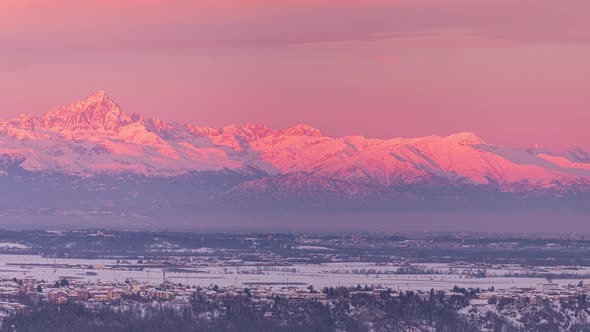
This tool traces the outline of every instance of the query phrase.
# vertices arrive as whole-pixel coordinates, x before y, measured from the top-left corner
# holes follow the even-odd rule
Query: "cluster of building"
[[[487,303],[492,302],[499,302],[503,300],[507,300],[531,304],[535,304],[540,301],[546,300],[555,301],[567,300],[583,294],[590,294],[590,284],[585,284],[581,282],[577,284],[571,284],[562,287],[558,284],[549,282],[547,283],[540,284],[536,287],[513,287],[506,289],[502,289],[494,291],[483,292],[478,294],[478,299],[483,300]]]
[[[123,282],[93,282],[85,280],[71,279],[63,279],[53,282],[47,282],[31,277],[27,277],[20,279],[14,279],[4,278],[0,279],[0,299],[15,299],[27,297],[31,300],[62,304],[70,302],[101,303],[115,302],[121,299],[144,301],[173,301],[179,303],[188,303],[191,298],[198,296],[214,299],[221,299],[231,297],[247,297],[256,302],[263,302],[277,297],[287,299],[326,299],[326,294],[293,287],[287,287],[275,289],[270,288],[254,287],[250,289],[231,286],[227,287],[220,287],[213,285],[204,288],[173,283],[167,281],[157,286],[130,280]]]
[[[168,282],[158,286],[152,286],[134,281],[118,282],[93,282],[78,280],[68,280],[64,279],[54,282],[39,281],[31,277],[19,279],[7,279],[5,278],[0,281],[0,297],[5,298],[14,298],[20,296],[26,296],[33,300],[47,301],[53,303],[80,302],[105,302],[116,301],[126,296],[143,300],[171,300],[178,299],[188,301],[194,292],[192,288]]]
[[[575,284],[571,284],[561,287],[555,283],[550,282],[537,285],[537,287],[512,287],[512,288],[481,292],[476,298],[470,300],[471,308],[481,315],[485,316],[490,312],[502,312],[502,315],[513,317],[513,318],[520,317],[534,305],[544,302],[559,303],[563,301],[568,301],[573,300],[581,296],[590,294],[590,286],[582,283]]]
[[[309,289],[293,287],[264,287],[240,288],[232,286],[224,287],[212,286],[203,288],[172,283],[167,281],[157,286],[130,280],[123,282],[93,282],[75,279],[63,279],[52,282],[47,282],[30,277],[19,279],[0,278],[0,302],[0,314],[20,310],[27,307],[17,302],[24,297],[34,301],[43,301],[60,304],[71,302],[81,302],[87,305],[102,305],[106,303],[114,303],[122,299],[150,302],[156,301],[188,306],[191,299],[197,297],[216,300],[237,297],[246,298],[255,303],[266,304],[279,298],[294,300],[329,300],[329,294]],[[554,283],[548,282],[533,288],[515,287],[497,290],[490,289],[477,292],[474,299],[470,300],[473,307],[482,312],[493,310],[494,305],[504,300],[526,304],[534,304],[541,300],[560,301],[584,294],[590,294],[590,284],[579,283],[562,287]],[[383,292],[389,290],[377,286],[363,289],[359,287],[348,292],[350,297],[362,296],[379,298]],[[416,296],[426,299],[431,295],[431,291],[414,291]],[[443,296],[465,296],[465,294],[447,289]],[[400,292],[388,292],[393,296],[398,296]]]

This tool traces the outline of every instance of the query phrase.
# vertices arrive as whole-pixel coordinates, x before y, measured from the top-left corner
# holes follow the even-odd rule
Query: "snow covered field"
[[[379,285],[398,290],[411,290],[448,289],[456,285],[462,287],[507,289],[513,287],[539,287],[543,283],[548,283],[545,278],[521,278],[505,276],[511,272],[527,272],[518,266],[502,266],[485,269],[487,277],[476,277],[463,274],[474,269],[443,264],[430,264],[412,265],[436,270],[438,274],[393,274],[399,267],[391,265],[377,265],[373,263],[337,263],[315,264],[295,264],[291,266],[271,266],[257,267],[246,262],[239,266],[203,266],[182,268],[181,273],[170,268],[166,272],[166,279],[173,282],[194,285],[206,286],[211,285],[244,287],[248,286],[281,287],[285,286],[306,287],[311,284],[317,289],[329,286]],[[113,269],[108,265],[117,265],[116,260],[101,260],[53,258],[45,258],[33,255],[0,255],[0,276],[7,278],[30,276],[40,279],[51,281],[64,277],[83,279],[91,281],[123,281],[129,278],[139,281],[157,284],[164,280],[164,271],[160,268],[145,268],[140,271]],[[574,273],[582,275],[590,273],[590,269],[567,270],[556,268],[543,268],[554,273]],[[39,264],[50,265],[57,264],[82,265],[94,265],[90,268],[67,268],[47,266],[35,266]],[[556,284],[565,285],[583,280],[590,284],[590,279],[570,279],[553,279]],[[368,274],[362,271],[375,270]]]

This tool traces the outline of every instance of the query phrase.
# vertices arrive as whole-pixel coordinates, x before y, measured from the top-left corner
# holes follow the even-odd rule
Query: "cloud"
[[[452,30],[465,31],[483,38],[533,43],[590,43],[590,23],[586,15],[590,10],[590,1],[570,0],[567,5],[556,1],[490,0],[481,1],[463,0],[402,0],[394,1],[366,0],[362,1],[348,0],[216,0],[181,0],[165,1],[157,0],[129,1],[4,0],[0,6],[0,47],[2,51],[44,52],[115,51],[146,51],[218,48],[223,47],[279,47],[314,43],[378,41],[388,39],[403,39],[409,34],[418,39],[418,34],[428,31],[423,37],[426,43],[430,35]],[[466,41],[465,47],[470,47],[471,41]]]

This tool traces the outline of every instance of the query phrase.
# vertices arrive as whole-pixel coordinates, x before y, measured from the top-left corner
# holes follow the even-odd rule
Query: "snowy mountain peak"
[[[475,134],[471,132],[461,132],[456,134],[450,135],[447,138],[452,141],[458,144],[465,145],[471,145],[484,144],[486,143]]]
[[[206,137],[217,136],[221,134],[221,130],[219,128],[207,127],[198,126],[193,124],[188,124],[187,127],[193,135],[200,137]]]
[[[274,131],[263,124],[257,123],[252,124],[236,125],[232,125],[226,126],[222,128],[222,134],[228,135],[232,135],[246,139],[246,141],[251,141],[265,137],[274,134]]]
[[[100,90],[90,95],[84,100],[74,103],[67,107],[60,107],[43,115],[42,119],[47,127],[63,130],[87,130],[92,129],[116,131],[121,127],[133,123],[131,116],[121,111],[119,105],[115,103],[105,91]]]
[[[288,128],[281,130],[281,134],[289,136],[303,136],[320,137],[323,135],[322,134],[320,130],[310,126],[303,124],[298,124],[298,125]]]
[[[173,126],[169,123],[159,118],[155,117],[149,119],[144,122],[144,125],[152,131],[157,132],[165,132],[165,131],[173,129]],[[131,116],[134,118],[141,119],[141,117],[135,113],[135,114]]]
[[[21,114],[6,123],[14,127],[19,128],[31,130],[44,126],[43,120],[37,117],[31,115]]]
[[[102,110],[109,111],[117,113],[121,113],[119,106],[103,89],[89,95],[83,100],[75,103],[69,106],[73,112],[80,112],[85,110],[88,108],[95,108],[98,110]]]
[[[89,95],[87,98],[88,99],[101,100],[111,101],[112,103],[112,99],[111,98],[105,90],[99,90],[94,93]]]

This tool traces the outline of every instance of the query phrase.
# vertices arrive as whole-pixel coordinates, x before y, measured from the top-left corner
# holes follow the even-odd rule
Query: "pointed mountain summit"
[[[458,143],[456,144],[469,145],[485,144],[485,142],[474,133],[472,132],[461,132],[448,136],[447,138],[452,141]]]
[[[95,93],[88,96],[84,100],[74,103],[67,107],[60,107],[45,114],[41,117],[47,127],[63,130],[102,130],[117,131],[120,127],[133,123],[131,116],[121,111],[119,105],[115,103],[105,91],[100,90]]]
[[[320,130],[305,124],[298,124],[298,125],[288,128],[282,130],[281,132],[283,135],[294,136],[303,136],[318,137],[322,136],[322,134]]]

